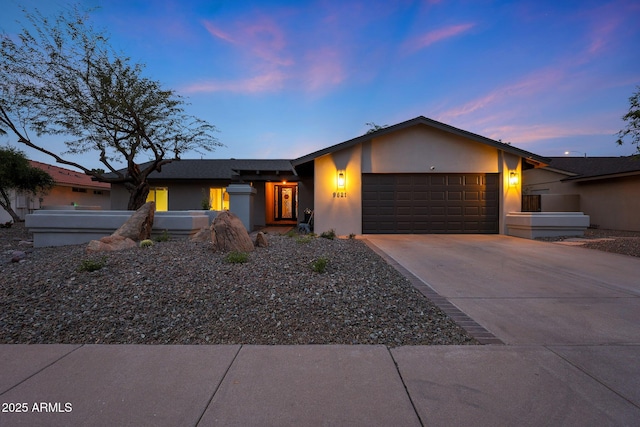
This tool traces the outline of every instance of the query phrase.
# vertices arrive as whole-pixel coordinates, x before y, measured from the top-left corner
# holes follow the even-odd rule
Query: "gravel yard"
[[[30,238],[22,223],[0,230],[0,343],[115,343],[170,344],[382,344],[389,346],[478,343],[410,285],[408,281],[359,240],[292,237],[268,234],[269,248],[256,248],[245,263],[230,263],[224,254],[213,252],[208,244],[176,240],[155,243],[152,247],[98,255],[85,253],[86,245],[31,249],[19,241]],[[640,233],[589,229],[581,243],[583,247],[640,257]],[[23,262],[9,262],[15,249],[27,252]],[[80,271],[81,266],[89,263],[104,264],[98,271]],[[326,272],[312,270],[312,263],[326,259]],[[576,239],[555,238],[547,240],[558,241]]]
[[[544,238],[538,240],[555,241],[564,241],[576,243],[576,245],[587,248],[637,257],[640,257],[640,232],[597,229],[587,229],[584,236],[580,238],[561,237],[555,238]]]
[[[0,343],[115,343],[172,344],[383,344],[388,346],[446,344],[476,344],[475,340],[421,294],[402,276],[359,240],[291,237],[269,234],[269,248],[256,248],[245,263],[230,263],[224,254],[213,252],[208,244],[179,241],[159,242],[148,248],[139,248],[101,255],[86,254],[85,245],[32,249],[23,262],[10,262],[13,249],[25,250],[18,240],[28,238],[22,223],[8,229],[0,229],[0,245],[3,255],[0,279]],[[105,265],[97,271],[79,271],[80,266],[89,262]],[[323,258],[327,261],[325,272],[315,272],[310,265]]]

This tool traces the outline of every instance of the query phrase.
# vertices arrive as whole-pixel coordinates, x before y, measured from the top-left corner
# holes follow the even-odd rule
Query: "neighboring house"
[[[30,160],[30,165],[45,171],[55,180],[55,186],[44,194],[35,195],[11,192],[12,204],[14,210],[23,221],[26,215],[36,210],[54,206],[91,206],[106,210],[111,209],[110,194],[110,184],[93,181],[90,176],[80,172]],[[11,217],[4,210],[0,208],[0,222],[10,221]]]
[[[591,226],[606,229],[640,231],[640,157],[552,157],[545,168],[526,170],[523,175],[523,191],[526,196],[539,196],[539,209],[544,212],[556,212],[579,211],[590,216]]]
[[[314,210],[315,232],[334,230],[338,235],[388,233],[506,233],[506,213],[521,210],[521,188],[519,180],[523,168],[544,166],[548,160],[527,151],[420,116],[361,136],[293,160],[181,160],[162,166],[162,172],[149,175],[149,182],[154,190],[149,198],[161,202],[160,207],[168,210],[201,209],[203,197],[209,195],[214,209],[224,208],[225,187],[232,183],[245,183],[255,188],[252,226],[279,224],[297,224],[306,208]],[[112,204],[114,209],[126,209],[128,195],[124,187],[113,185]]]

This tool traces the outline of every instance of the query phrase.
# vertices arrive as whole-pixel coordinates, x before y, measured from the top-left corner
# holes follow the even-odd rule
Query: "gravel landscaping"
[[[232,262],[226,254],[213,252],[209,244],[178,240],[156,242],[153,246],[97,255],[85,253],[86,245],[31,249],[19,240],[29,237],[21,223],[0,231],[0,245],[3,255],[0,266],[0,343],[126,343],[149,344],[381,344],[389,346],[478,343],[419,292],[402,276],[362,242],[356,239],[331,239],[267,234],[269,246],[250,253],[246,262]],[[22,261],[10,262],[15,250],[28,252]],[[98,267],[96,271],[81,271]]]
[[[586,248],[636,257],[640,257],[640,232],[599,229],[587,229],[583,237],[576,238],[572,237],[541,238],[540,240],[555,242],[560,242],[564,241],[574,243],[578,246]]]

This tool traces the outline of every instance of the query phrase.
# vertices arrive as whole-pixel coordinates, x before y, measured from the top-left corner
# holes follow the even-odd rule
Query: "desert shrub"
[[[297,243],[301,244],[305,244],[311,242],[313,239],[313,237],[308,235],[304,236],[299,236],[295,239]]]
[[[332,240],[336,238],[336,234],[334,229],[330,229],[329,231],[322,232],[320,236],[320,237]]]
[[[232,251],[227,254],[224,259],[226,263],[243,263],[247,262],[249,258],[249,254],[248,253],[236,251]]]
[[[285,232],[285,236],[292,238],[293,237],[297,236],[298,234],[293,228],[286,233]]]
[[[163,233],[155,238],[155,241],[160,242],[166,242],[170,240],[170,237],[168,233],[168,230],[164,230]]]
[[[328,259],[324,257],[321,257],[311,263],[311,268],[314,272],[321,273],[325,273],[328,262]]]
[[[96,271],[106,266],[107,260],[106,256],[104,256],[98,260],[92,259],[86,259],[82,261],[80,267],[79,265],[78,271],[85,272],[89,272]]]

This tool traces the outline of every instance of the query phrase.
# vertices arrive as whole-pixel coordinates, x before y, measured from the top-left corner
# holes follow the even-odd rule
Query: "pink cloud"
[[[277,70],[248,78],[230,81],[213,81],[193,84],[183,88],[184,92],[189,93],[196,93],[229,92],[251,94],[278,90],[282,88],[287,75]]]
[[[418,37],[409,40],[405,45],[405,49],[411,52],[423,49],[435,43],[464,33],[476,25],[472,23],[466,23],[442,28],[428,32]]]
[[[203,24],[206,29],[209,33],[215,37],[231,43],[235,43],[235,41],[230,35],[218,28],[214,26],[211,22],[205,21],[203,21]]]
[[[340,52],[337,49],[323,48],[307,54],[307,58],[308,67],[303,77],[305,88],[309,91],[315,92],[341,83],[345,80],[346,76],[340,56]]]
[[[458,107],[449,110],[442,113],[437,116],[439,120],[450,121],[458,117],[467,115],[486,108],[492,105],[504,102],[511,101],[515,98],[528,96],[542,92],[556,86],[559,81],[564,77],[565,73],[562,68],[549,68],[533,73],[514,83],[505,86],[499,87],[483,96],[472,100]]]

